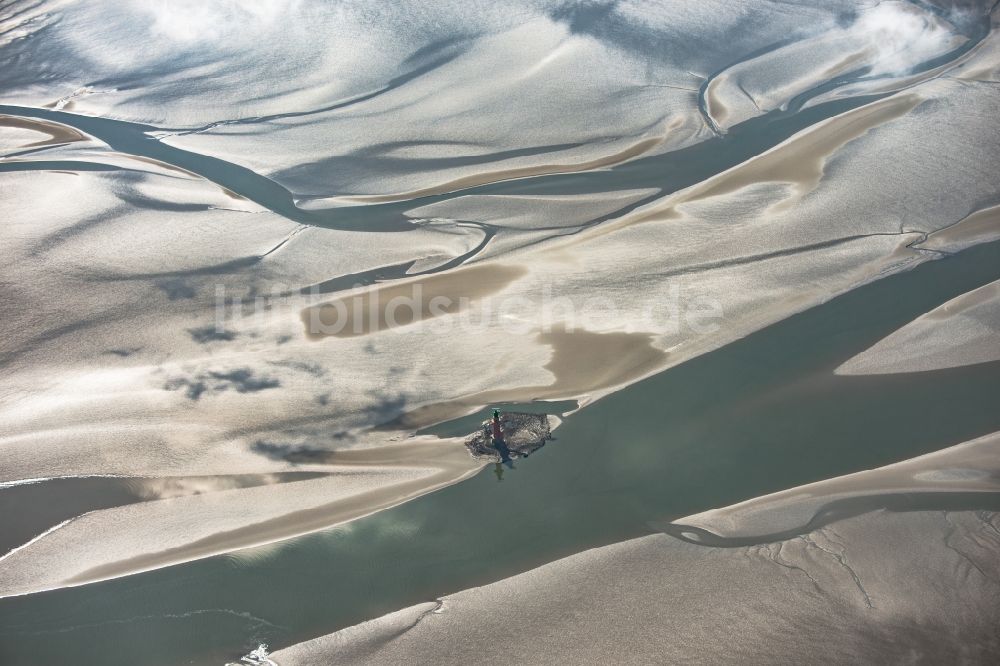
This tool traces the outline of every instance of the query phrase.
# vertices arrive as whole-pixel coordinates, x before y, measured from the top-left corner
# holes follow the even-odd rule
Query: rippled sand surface
[[[898,322],[842,321],[788,344],[789,358],[816,359],[845,336],[865,331],[864,347],[732,399],[727,419],[754,412],[784,390],[805,415],[817,410],[833,375],[890,383],[902,373],[928,385],[967,372],[968,386],[989,386],[998,360],[996,273],[975,251],[998,241],[1000,46],[997,7],[985,1],[683,2],[325,2],[310,0],[122,1],[16,0],[0,5],[0,503],[19,516],[0,520],[0,620],[0,661],[30,664],[37,636],[58,635],[48,659],[58,663],[84,631],[52,616],[58,594],[218,563],[227,556],[247,567],[240,586],[253,586],[255,562],[312,533],[353,529],[364,518],[469,479],[482,469],[462,448],[462,437],[428,434],[494,404],[570,401],[583,411],[540,406],[572,423],[609,398],[712,354],[877,281],[936,262],[975,267],[946,271],[939,293],[910,307],[924,287],[900,286]],[[214,663],[243,655],[261,637],[289,646],[344,627],[311,609],[283,633],[236,619],[261,609],[235,608],[233,634],[213,624],[140,658],[126,646],[106,663]],[[734,438],[684,462],[706,494],[683,505],[708,510],[755,498],[727,493],[727,480],[698,474],[742,445]],[[913,407],[945,422],[933,444],[940,450],[999,428],[990,418],[950,420],[945,400]],[[689,411],[711,422],[716,397],[747,382],[754,361],[721,362],[714,385],[691,400]],[[657,536],[600,551],[612,560],[660,546],[700,568],[706,547]],[[137,609],[150,636],[200,616],[204,602],[182,601],[173,609]],[[777,471],[768,493],[824,479]],[[847,518],[860,545],[877,521],[866,510]],[[525,563],[552,562],[568,553],[525,545]],[[790,428],[780,436],[810,456],[810,431]],[[650,419],[642,428],[647,454],[666,425]],[[609,424],[601,453],[630,450]],[[886,447],[912,458],[929,446],[887,440]],[[439,594],[498,579],[461,575]],[[571,542],[576,551],[625,538],[611,529],[597,543]],[[413,605],[404,589],[379,614]],[[846,455],[827,477],[862,469]],[[644,504],[635,514],[687,515]],[[786,511],[766,508],[760,520],[781,523]],[[704,571],[729,570],[729,549]],[[108,629],[123,619],[96,615],[93,623]],[[666,565],[643,554],[647,573]]]

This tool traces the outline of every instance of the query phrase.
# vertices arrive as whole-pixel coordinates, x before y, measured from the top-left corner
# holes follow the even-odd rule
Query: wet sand
[[[407,412],[385,426],[391,428],[420,429],[469,414],[485,405],[497,403],[511,403],[580,398],[630,383],[659,369],[667,360],[668,354],[652,345],[651,335],[637,333],[597,333],[580,329],[569,330],[565,326],[535,335],[536,339],[551,348],[551,357],[544,367],[555,376],[552,384],[527,386],[510,389],[489,390],[446,402],[432,404]]]
[[[994,206],[975,211],[955,224],[946,228],[928,235],[926,239],[916,244],[915,247],[932,250],[953,252],[978,243],[994,241],[1000,238],[1000,206]]]
[[[139,502],[181,497],[236,488],[243,488],[312,479],[323,476],[324,472],[288,472],[274,474],[151,478],[121,477],[65,477],[33,481],[11,485],[0,484],[0,513],[9,517],[0,536],[0,561],[4,554],[61,523],[89,512]],[[31,507],[30,513],[19,510],[27,506]]]
[[[987,363],[1000,360],[1000,282],[992,282],[958,296],[923,314],[837,368],[836,372],[842,374],[865,374],[910,373]]]
[[[236,552],[245,548],[262,546],[332,527],[397,505],[413,498],[461,481],[479,471],[480,464],[471,465],[464,460],[418,481],[382,484],[377,490],[305,510],[290,513],[274,520],[256,523],[234,530],[217,532],[212,537],[190,543],[178,548],[139,556],[94,567],[61,582],[59,587],[84,585],[160,568],[214,555]]]
[[[8,115],[0,115],[0,127],[7,127],[28,130],[48,135],[48,139],[31,142],[19,147],[24,149],[42,147],[89,140],[90,137],[70,126],[54,122]]]
[[[498,293],[513,282],[527,274],[527,269],[521,266],[496,264],[479,264],[419,279],[397,281],[363,291],[357,294],[307,308],[301,314],[306,336],[314,341],[328,336],[351,337],[370,334],[457,312],[470,307],[485,297]]]
[[[651,151],[663,142],[663,137],[653,137],[639,142],[614,154],[580,163],[553,164],[509,169],[495,172],[477,174],[458,179],[436,186],[399,194],[342,196],[330,199],[314,199],[310,201],[310,207],[314,208],[327,203],[368,204],[407,201],[440,194],[450,193],[478,186],[510,180],[544,175],[580,172],[612,166],[640,156]]]
[[[923,101],[918,94],[902,94],[873,103],[821,123],[751,160],[668,199],[669,207],[655,207],[633,218],[632,223],[660,219],[663,214],[668,219],[676,205],[731,193],[753,185],[771,182],[795,185],[795,197],[784,200],[781,205],[786,207],[815,189],[823,177],[827,160],[844,146],[874,128],[903,116],[917,107]]]
[[[748,501],[682,518],[662,527],[668,534],[697,543],[719,546],[734,546],[785,540],[852,516],[887,509],[891,511],[922,510],[937,506],[947,508],[961,505],[1000,508],[1000,433],[993,433],[972,441],[887,466],[805,485],[754,498]]]

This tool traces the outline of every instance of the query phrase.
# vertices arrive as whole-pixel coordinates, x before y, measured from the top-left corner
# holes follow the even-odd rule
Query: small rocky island
[[[495,409],[493,419],[484,421],[480,429],[466,438],[465,446],[475,458],[499,463],[510,459],[526,457],[540,448],[551,438],[551,427],[548,415],[513,412],[500,413]],[[499,439],[494,437],[494,423],[498,424],[501,435]]]

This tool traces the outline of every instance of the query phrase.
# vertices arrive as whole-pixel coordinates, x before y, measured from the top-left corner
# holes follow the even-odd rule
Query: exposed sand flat
[[[623,218],[578,235],[566,242],[520,255],[522,261],[530,262],[535,279],[552,286],[556,295],[574,292],[585,284],[592,289],[602,289],[595,284],[581,281],[578,266],[588,265],[607,276],[612,262],[642,262],[645,258],[632,257],[624,248],[642,244],[652,261],[675,266],[678,274],[690,273],[693,284],[705,290],[711,282],[693,277],[711,270],[727,273],[742,261],[749,267],[768,260],[784,260],[784,253],[771,253],[742,260],[730,258],[685,269],[687,247],[677,244],[677,239],[703,237],[702,243],[691,246],[691,254],[705,256],[725,246],[717,244],[722,236],[703,232],[707,224],[695,218],[683,221],[687,224],[627,237],[623,233],[621,254],[607,236],[636,219],[645,219],[664,206],[684,202],[687,208],[714,198],[735,198],[735,193],[773,181],[773,170],[786,163],[801,166],[800,162],[811,164],[812,173],[807,186],[818,189],[826,160],[843,150],[845,146],[914,109],[922,99],[917,93],[908,93],[877,102],[820,124],[759,157],[717,177]],[[425,425],[435,420],[468,412],[492,400],[520,400],[545,397],[573,397],[571,393],[555,395],[538,384],[526,383],[513,390],[474,392],[460,399],[426,405],[409,412],[398,424]],[[894,243],[890,231],[880,239],[897,248],[885,255],[885,266],[896,265],[908,255],[900,250],[907,240],[916,240],[917,234],[902,236]],[[738,278],[732,281],[719,275],[722,281],[741,290],[727,295],[726,299],[745,295],[759,302],[772,298],[759,291],[755,294],[747,293]],[[800,258],[814,267],[821,248],[789,249],[787,256]],[[762,323],[778,313],[769,313],[757,306],[740,315],[748,322],[756,318]],[[780,308],[786,312],[807,302],[801,293],[792,298],[785,297]],[[666,293],[661,290],[649,294],[649,299],[631,304],[635,311],[650,307],[657,295],[666,300]],[[744,251],[748,243],[759,243],[762,239],[753,237],[754,210],[740,249]],[[842,272],[835,280],[869,280],[863,269],[853,276]],[[525,291],[514,287],[503,294],[521,296]],[[599,383],[581,382],[579,388],[590,390]],[[569,280],[579,281],[572,291],[564,288]],[[800,174],[789,171],[786,175],[791,181],[800,178]],[[854,241],[872,243],[876,240],[857,236]],[[656,362],[645,365],[647,373],[656,370]],[[717,299],[722,296],[714,285],[710,290]],[[736,331],[727,327],[721,334],[735,335]],[[732,217],[715,211],[711,218]],[[665,355],[657,355],[660,364],[668,363]],[[655,327],[668,322],[646,320]],[[702,336],[703,350],[708,348],[707,336]],[[692,345],[685,353],[696,353]],[[732,313],[734,305],[723,308]],[[871,267],[875,273],[885,269]],[[676,361],[686,357],[677,354]]]
[[[311,339],[320,339],[328,336],[347,337],[369,334],[444,315],[456,313],[485,297],[501,291],[511,283],[527,273],[525,268],[514,265],[490,264],[477,264],[452,271],[408,281],[397,281],[303,310],[301,316],[306,335]]]
[[[63,160],[147,173],[172,177],[182,177],[186,179],[206,181],[197,174],[156,159],[108,150],[93,150],[86,148],[75,148],[66,151],[51,150],[25,157],[8,157],[3,161],[7,164],[23,164],[29,166],[36,163],[48,163]]]
[[[413,192],[485,173],[587,162],[630,149],[679,117],[684,127],[653,150],[691,145],[704,137],[705,128],[697,108],[696,94],[702,73],[716,71],[789,34],[803,23],[820,30],[834,25],[846,2],[799,7],[796,13],[763,1],[752,3],[760,22],[736,39],[744,21],[718,1],[673,6],[669,12],[645,12],[641,6],[621,6],[601,19],[613,32],[598,37],[590,27],[594,20],[584,8],[565,9],[561,3],[517,1],[505,7],[471,7],[461,2],[436,3],[433,13],[414,5],[333,7],[309,2],[206,6],[182,21],[152,4],[83,5],[47,0],[36,11],[49,12],[66,38],[43,44],[28,38],[11,43],[7,51],[24,65],[5,79],[7,100],[20,103],[58,103],[86,114],[124,118],[158,125],[166,142],[239,162],[309,197]],[[501,156],[473,166],[447,157],[465,158],[493,152]],[[528,147],[539,152],[503,164],[511,150]],[[101,81],[99,88],[81,90],[79,81]],[[149,72],[141,85],[134,85],[134,72]],[[26,36],[45,23],[24,25]],[[94,43],[107,45],[97,58]]]
[[[993,52],[989,58],[970,58],[968,63],[957,72],[956,77],[971,82],[994,83],[1000,82],[1000,65],[997,64],[996,57],[996,51],[1000,46],[997,39],[991,39],[985,45],[984,50],[991,49]]]
[[[280,135],[265,123],[229,121],[208,132],[168,136],[168,143],[227,158],[262,172],[308,199],[307,208],[374,202],[439,192],[547,173],[570,173],[590,165],[611,165],[644,153],[696,142],[702,129],[686,73],[677,87],[648,87],[649,69],[615,47],[571,33],[563,24],[544,18],[530,19],[500,34],[483,34],[480,39],[440,49],[438,57],[445,61],[431,71],[389,83],[374,96],[363,96],[355,103],[281,120]],[[255,142],[267,146],[268,157],[244,153],[233,140],[236,133],[256,135]],[[623,65],[626,73],[611,77],[601,73],[608,58]],[[320,125],[325,136],[338,136],[335,149],[311,139]],[[535,67],[562,44],[564,55],[539,68]],[[587,86],[567,85],[586,77]],[[488,79],[482,77],[483,70],[493,73]],[[414,62],[431,60],[430,54]]]
[[[752,160],[689,190],[681,197],[681,201],[691,201],[727,194],[763,182],[779,182],[792,184],[796,187],[797,197],[801,198],[816,188],[823,176],[826,161],[841,148],[874,128],[900,117],[914,109],[922,100],[918,94],[903,94],[873,103],[824,122]]]
[[[870,5],[861,4],[851,10],[856,12],[855,19],[834,29],[808,34],[781,44],[749,59],[740,61],[722,71],[709,81],[704,92],[705,113],[721,131],[752,118],[789,105],[796,97],[820,86],[831,88],[818,96],[825,100],[901,89],[942,72],[940,67],[916,75],[911,72],[966,43],[967,39],[949,19],[910,3],[888,1]],[[869,72],[857,81],[857,72]]]
[[[859,94],[885,94],[897,92],[936,78],[955,78],[963,81],[988,83],[998,79],[994,74],[1000,71],[999,49],[1000,43],[996,29],[1000,22],[1000,14],[993,6],[991,15],[982,19],[981,28],[988,32],[980,41],[959,47],[953,55],[957,56],[932,67],[918,67],[915,71],[900,69],[891,77],[869,77],[864,81],[857,81],[841,86],[810,99],[806,104],[807,108],[833,100],[847,98]],[[928,36],[933,38],[926,44],[933,47],[945,33],[933,29]],[[891,61],[896,60],[894,52],[888,43],[881,43],[881,50]],[[960,12],[953,12],[946,17],[957,25],[963,25],[963,18]],[[969,29],[970,25],[964,22],[965,30]]]
[[[954,298],[912,321],[868,349],[847,361],[837,368],[837,373],[847,375],[916,372],[1000,361],[1000,282],[994,282]]]
[[[955,252],[975,244],[997,240],[1000,236],[1000,206],[992,206],[974,212],[955,224],[930,234],[926,240],[915,244],[915,247],[946,252]]]
[[[589,194],[520,196],[514,195],[472,195],[460,196],[406,211],[406,215],[415,218],[436,218],[473,219],[493,225],[527,230],[554,225],[571,227],[590,223],[596,218],[613,213],[621,208],[657,193],[656,189],[643,189]]]
[[[0,558],[0,596],[20,595],[68,585],[80,585],[282,540],[319,530],[381,510],[475,474],[482,464],[472,459],[459,443],[427,438],[360,452],[341,452],[329,457],[322,478],[235,489],[225,486],[214,491],[172,496],[162,499],[98,510],[70,520],[31,543]]]
[[[18,146],[22,148],[36,148],[46,146],[90,140],[88,136],[72,127],[53,122],[0,114],[0,127],[5,127],[28,130],[48,135],[48,139],[34,141]]]
[[[405,201],[438,194],[448,193],[496,182],[549,174],[581,172],[611,166],[640,156],[648,152],[663,142],[663,137],[653,137],[639,142],[632,146],[613,154],[579,163],[547,164],[471,175],[435,186],[397,194],[339,197],[325,199],[314,199],[310,201],[310,208],[321,206],[325,203],[337,204],[352,203],[383,203],[397,201]]]
[[[0,510],[5,516],[4,530],[0,537],[0,557],[16,547],[22,546],[60,523],[88,512],[139,502],[188,496],[227,490],[313,479],[324,476],[323,472],[282,472],[266,474],[148,478],[101,476],[79,477],[65,477],[19,481],[0,484]],[[24,511],[23,507],[31,507],[31,511]]]
[[[551,395],[583,393],[630,383],[664,362],[667,354],[651,345],[650,336],[639,333],[595,333],[583,330],[569,330],[565,328],[557,328],[539,335],[539,341],[551,346],[553,354],[546,368],[555,375],[555,381],[548,389]],[[613,359],[613,363],[602,362],[594,363],[588,359]]]
[[[971,441],[902,462],[789,489],[723,508],[711,510],[675,521],[668,529],[676,536],[682,535],[687,527],[699,528],[725,540],[752,539],[762,541],[772,541],[788,538],[770,536],[787,532],[811,530],[851,515],[893,506],[892,498],[938,493],[943,499],[953,493],[1000,493],[1000,433],[994,433]],[[691,533],[691,539],[697,542],[704,539],[697,533]],[[925,501],[934,504],[933,495]],[[837,505],[846,507],[838,512]]]
[[[997,463],[1000,437],[995,435],[896,465],[813,484],[678,521],[677,525],[698,523],[728,534],[750,534],[791,518],[789,507],[826,502],[847,492],[881,496],[933,486],[941,499],[935,511],[933,496],[925,510],[899,513],[877,511],[877,501],[869,509],[792,536],[719,548],[692,544],[662,534],[586,551],[496,583],[450,595],[275,652],[271,658],[279,665],[342,663],[574,663],[683,661],[689,663],[717,663],[738,658],[754,662],[838,663],[959,660],[987,664],[1000,648],[995,630],[1000,614],[995,600],[1000,592],[1000,514],[974,507],[1000,507],[1000,477]],[[965,509],[954,506],[955,496],[945,491],[963,493]]]
[[[725,85],[728,76],[723,72],[710,81],[706,87],[705,94],[706,113],[716,126],[725,126],[727,120],[730,115],[731,111],[720,98],[719,91],[720,86]]]
[[[615,231],[624,226],[651,221],[671,221],[684,217],[682,210],[691,210],[695,216],[699,211],[692,207],[712,199],[726,197],[722,205],[736,205],[736,192],[742,196],[738,202],[745,208],[745,201],[755,199],[753,189],[770,184],[790,185],[795,189],[793,194],[784,193],[768,200],[763,210],[751,209],[755,217],[761,213],[784,213],[820,186],[828,161],[850,144],[875,129],[902,117],[915,109],[924,100],[918,92],[907,92],[880,100],[819,123],[769,150],[700,183],[663,198],[589,232],[569,239],[566,243],[573,246]],[[716,207],[706,218],[710,221],[721,212]]]
[[[597,394],[628,384],[662,367],[668,355],[651,344],[650,336],[639,333],[596,333],[580,329],[568,330],[563,326],[537,335],[537,340],[551,348],[551,358],[543,367],[555,377],[551,384],[489,390],[460,398],[424,406],[401,415],[390,425],[412,429],[418,429],[467,414],[485,405],[506,402],[521,402]]]
[[[774,109],[787,102],[794,96],[824,81],[828,81],[845,72],[868,63],[873,50],[865,47],[844,57],[841,49],[830,49],[826,56],[830,60],[815,60],[809,57],[802,58],[804,51],[811,51],[814,57],[816,49],[827,45],[810,43],[796,42],[792,48],[779,49],[760,58],[739,63],[733,68],[723,71],[710,80],[704,91],[706,113],[716,127],[722,130]],[[765,74],[773,77],[776,70],[784,76],[800,74],[797,69],[807,65],[811,70],[801,78],[788,81],[767,80],[765,85],[754,86],[760,100],[746,88],[752,85],[754,74]]]

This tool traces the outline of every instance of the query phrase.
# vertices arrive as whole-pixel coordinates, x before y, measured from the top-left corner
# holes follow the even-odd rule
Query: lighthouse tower
[[[503,442],[503,433],[500,421],[500,413],[498,409],[493,409],[493,413],[491,423],[491,433],[494,444],[498,442]]]

